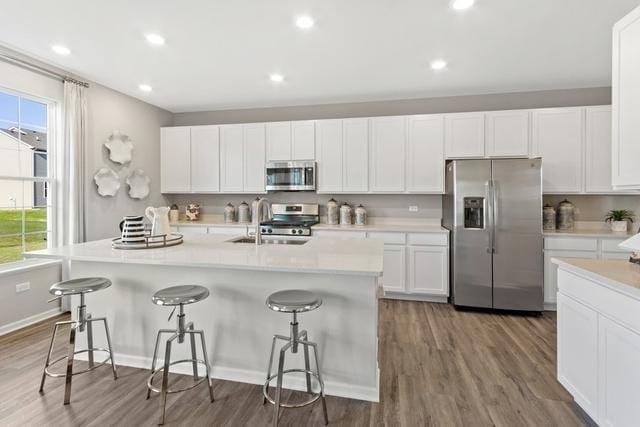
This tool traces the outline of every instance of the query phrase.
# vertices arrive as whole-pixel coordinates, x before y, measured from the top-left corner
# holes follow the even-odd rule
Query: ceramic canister
[[[119,225],[121,232],[122,243],[139,243],[145,241],[145,228],[143,220],[143,216],[125,216]]]
[[[352,209],[348,204],[344,203],[340,208],[340,225],[348,225],[352,224]]]
[[[170,208],[169,215],[170,222],[177,222],[179,219],[179,209],[177,205],[176,204],[172,204]]]
[[[543,207],[543,230],[548,231],[552,231],[556,229],[556,211],[554,207],[548,204]]]
[[[334,225],[338,224],[339,223],[339,219],[338,204],[332,197],[328,202],[326,207],[327,209],[327,224]]]
[[[191,203],[186,206],[186,212],[185,210],[186,218],[191,221],[196,221],[200,219],[200,215],[201,211],[200,205],[196,203]]]
[[[355,224],[358,225],[366,225],[367,217],[367,211],[361,204],[356,207],[355,212]]]
[[[575,216],[575,206],[569,201],[566,199],[559,204],[557,210],[557,222],[556,220],[558,230],[570,230],[574,228]]]
[[[224,222],[226,223],[230,223],[235,222],[235,209],[233,205],[234,204],[229,203],[225,206],[224,211]]]
[[[238,207],[238,222],[243,223],[249,223],[250,221],[250,210],[249,205],[245,202],[243,201]]]

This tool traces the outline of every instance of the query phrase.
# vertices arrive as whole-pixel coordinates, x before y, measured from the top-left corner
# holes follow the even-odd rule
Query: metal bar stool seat
[[[43,372],[39,392],[43,392],[46,377],[66,377],[64,404],[69,404],[70,400],[72,381],[73,376],[88,372],[106,364],[110,360],[114,379],[117,379],[117,373],[113,355],[109,330],[106,318],[92,318],[91,314],[86,313],[85,294],[91,293],[108,288],[112,284],[109,279],[97,277],[90,278],[79,278],[60,282],[52,285],[48,291],[55,297],[48,302],[52,302],[64,296],[80,295],[80,304],[77,309],[77,320],[56,322],[52,335]],[[61,325],[71,325],[67,354],[52,361],[51,357],[57,330]],[[94,347],[93,342],[92,322],[102,322],[104,326],[108,348]],[[83,353],[88,353],[88,368],[76,371],[72,370],[75,356]],[[75,350],[75,342],[77,333],[87,331],[87,349]],[[53,372],[50,368],[64,360],[68,361],[65,372]],[[94,359],[94,352],[106,353],[105,359],[96,363]]]
[[[268,402],[274,405],[273,425],[278,426],[280,408],[300,408],[314,403],[321,399],[325,424],[328,424],[328,418],[324,390],[324,385],[320,370],[316,343],[309,341],[307,330],[300,331],[297,319],[297,314],[318,309],[322,304],[322,299],[314,293],[304,290],[282,290],[269,295],[266,301],[267,307],[274,311],[292,314],[289,336],[277,335],[273,336],[270,356],[266,379],[263,389],[263,404]],[[281,402],[283,376],[290,373],[304,373],[306,378],[306,392],[311,395],[306,401],[295,403]],[[285,355],[288,350],[295,354],[301,344],[303,346],[304,354],[305,368],[284,369]],[[276,343],[277,339],[288,342],[280,350],[278,369],[275,374],[271,374]],[[277,381],[275,397],[271,397],[269,393],[270,384],[275,378]],[[313,349],[315,364],[315,370],[310,369],[309,346]],[[311,378],[315,378],[319,387],[319,391],[313,391]]]
[[[184,309],[184,305],[200,301],[210,296],[207,288],[195,285],[182,285],[162,289],[155,293],[151,299],[154,304],[162,306],[173,306],[169,321],[178,307],[179,311],[176,329],[160,329],[157,334],[152,362],[151,371],[147,381],[147,399],[149,399],[152,391],[161,394],[161,412],[159,424],[164,424],[167,394],[176,393],[189,390],[208,380],[210,402],[214,401],[212,381],[210,375],[210,366],[208,360],[204,334],[204,330],[195,330],[192,322],[186,323]],[[181,388],[168,388],[168,378],[170,367],[181,363],[188,363],[192,364],[194,384]],[[191,348],[191,358],[171,362],[171,354],[172,344],[176,339],[178,343],[184,343],[185,335],[189,335]],[[166,342],[163,367],[156,369],[156,362],[161,335],[166,333],[171,335]],[[200,338],[203,356],[202,360],[197,358],[195,337],[197,334]],[[160,387],[154,386],[154,379],[162,372],[162,382]],[[204,366],[206,375],[200,379],[198,375],[198,365]]]

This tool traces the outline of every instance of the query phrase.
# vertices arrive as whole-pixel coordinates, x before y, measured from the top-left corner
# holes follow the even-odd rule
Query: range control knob
[[[262,228],[261,231],[262,233],[266,233],[266,229],[264,228]]]
[[[302,229],[298,229],[298,234],[303,234],[303,230]]]
[[[268,233],[272,233],[274,231],[272,229],[268,229]]]

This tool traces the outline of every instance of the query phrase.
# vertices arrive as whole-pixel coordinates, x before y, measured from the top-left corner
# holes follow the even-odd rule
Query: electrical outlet
[[[25,283],[16,284],[15,289],[16,287],[16,293],[20,293],[25,292],[30,290],[30,282],[23,282]]]
[[[419,210],[418,206],[414,205],[410,205],[412,206],[409,206],[409,211],[412,212],[418,212]]]

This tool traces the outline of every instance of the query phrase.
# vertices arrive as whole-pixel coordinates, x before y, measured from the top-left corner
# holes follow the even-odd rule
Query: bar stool
[[[300,408],[311,404],[321,399],[325,425],[328,424],[328,420],[323,381],[321,376],[318,359],[317,344],[308,340],[308,334],[306,330],[299,331],[299,325],[297,319],[297,314],[314,310],[321,306],[323,300],[313,293],[305,290],[284,290],[271,294],[266,301],[267,307],[274,311],[286,313],[292,313],[292,320],[290,324],[290,336],[277,335],[273,336],[266,381],[263,387],[263,404],[269,402],[274,405],[273,426],[278,426],[280,408]],[[306,389],[312,396],[306,401],[298,404],[282,403],[281,398],[283,375],[294,372],[304,373],[306,377]],[[285,355],[289,349],[294,354],[298,352],[298,345],[303,345],[305,365],[305,369],[284,369]],[[288,341],[280,350],[277,374],[271,374],[275,348],[277,340]],[[309,347],[313,348],[316,367],[315,371],[311,370],[309,359]],[[277,377],[275,399],[269,395],[269,388],[271,381]],[[315,378],[319,385],[319,391],[314,393],[311,383],[311,377]]]
[[[80,295],[80,304],[77,308],[77,320],[56,322],[54,328],[42,376],[39,392],[43,393],[44,386],[46,377],[65,377],[66,381],[65,385],[64,404],[69,404],[70,400],[72,381],[72,376],[88,372],[101,366],[110,360],[114,379],[117,379],[117,375],[107,321],[105,317],[94,318],[86,311],[85,294],[105,289],[111,286],[111,281],[105,278],[96,277],[92,278],[80,278],[59,282],[50,287],[49,292],[56,297],[48,301],[54,301],[65,296]],[[52,354],[57,328],[63,325],[71,325],[67,355],[50,362]],[[92,322],[103,322],[105,330],[108,349],[93,347],[93,331]],[[88,368],[80,371],[73,372],[74,355],[88,352]],[[87,349],[75,351],[76,333],[86,331],[87,333]],[[66,373],[54,373],[49,371],[49,367],[65,359],[67,360]],[[96,364],[94,360],[94,352],[103,352],[108,354],[107,358]]]
[[[210,369],[203,330],[195,330],[192,322],[186,323],[184,309],[184,305],[201,301],[209,296],[209,291],[205,287],[193,285],[184,285],[165,288],[155,293],[152,298],[153,303],[162,306],[174,306],[168,319],[169,321],[178,307],[179,311],[177,318],[177,329],[159,329],[156,339],[150,375],[147,382],[147,398],[148,400],[152,391],[161,393],[161,413],[159,424],[164,424],[167,394],[185,391],[193,388],[208,379],[210,402],[214,401],[212,381],[210,377]],[[169,389],[168,384],[169,367],[181,363],[192,363],[194,384],[180,389]],[[171,352],[172,344],[176,339],[179,343],[183,343],[187,333],[190,337],[191,353],[191,359],[184,359],[171,362]],[[173,334],[167,339],[163,367],[155,369],[156,361],[161,335],[165,333]],[[197,359],[196,352],[195,334],[200,336],[203,355],[203,360]],[[159,388],[153,385],[154,378],[158,372],[163,372],[161,387]],[[198,364],[205,365],[206,377],[198,378]]]

